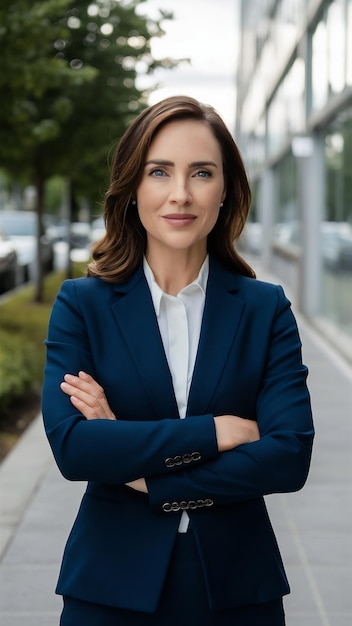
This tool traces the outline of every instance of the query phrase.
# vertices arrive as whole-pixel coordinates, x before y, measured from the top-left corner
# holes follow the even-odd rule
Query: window
[[[325,137],[326,184],[325,191],[325,218],[321,226],[321,254],[323,265],[322,296],[322,314],[335,324],[342,331],[352,335],[352,110],[344,112],[343,118],[338,119],[328,130]]]

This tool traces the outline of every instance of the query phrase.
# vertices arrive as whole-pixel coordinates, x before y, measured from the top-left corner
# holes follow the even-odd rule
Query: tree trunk
[[[43,278],[44,278],[41,241],[44,231],[43,224],[44,202],[44,179],[38,178],[36,182],[37,212],[37,268],[34,289],[34,302],[43,302]]]
[[[68,242],[67,266],[66,267],[66,278],[69,279],[73,278],[73,267],[71,257],[72,242],[71,233],[71,224],[73,220],[75,199],[74,201],[74,192],[72,180],[68,180],[68,235],[67,233]]]

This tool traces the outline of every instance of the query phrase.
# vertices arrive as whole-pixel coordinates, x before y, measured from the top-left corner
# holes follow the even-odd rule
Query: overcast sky
[[[155,75],[160,87],[150,98],[151,104],[167,96],[182,94],[192,96],[215,107],[233,132],[235,115],[235,71],[237,48],[237,8],[240,0],[149,0],[141,4],[138,10],[154,18],[158,17],[160,8],[174,12],[174,19],[162,22],[166,33],[161,39],[152,39],[152,50],[154,57],[159,58],[167,56],[175,58],[191,58],[191,64],[181,63],[177,69],[166,71],[158,71]]]

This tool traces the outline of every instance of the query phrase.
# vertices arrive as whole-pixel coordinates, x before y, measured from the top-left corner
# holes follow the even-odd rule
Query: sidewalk
[[[288,626],[351,626],[352,620],[352,367],[346,364],[303,319],[297,316],[303,345],[304,362],[310,367],[309,383],[317,432],[310,476],[304,489],[299,493],[270,496],[266,499],[291,585],[291,595],[284,599]],[[55,466],[38,416],[0,468],[0,626],[58,626],[58,618],[61,608],[61,598],[53,595],[63,548],[84,488],[83,483],[69,483],[62,478]]]

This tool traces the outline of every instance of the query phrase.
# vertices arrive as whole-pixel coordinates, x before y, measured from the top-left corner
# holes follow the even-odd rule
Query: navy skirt
[[[64,606],[59,626],[127,626],[173,626],[201,624],[203,626],[284,626],[285,622],[283,606],[281,598],[273,602],[242,607],[219,612],[210,611],[208,603],[203,574],[192,532],[178,535],[165,585],[157,611],[153,613],[146,613],[104,606],[82,601],[69,597],[64,597]]]

